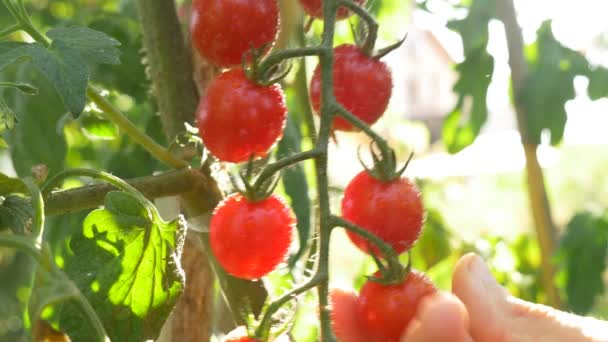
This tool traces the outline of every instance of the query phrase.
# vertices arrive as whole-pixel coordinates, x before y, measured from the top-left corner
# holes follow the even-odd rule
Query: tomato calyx
[[[288,62],[282,62],[274,65],[266,69],[260,68],[263,64],[263,58],[267,49],[269,49],[272,44],[265,44],[259,48],[253,48],[243,55],[241,65],[247,78],[260,85],[265,86],[269,86],[279,82],[287,76],[291,70],[292,64]]]
[[[280,179],[280,173],[278,172],[273,174],[269,177],[262,179],[260,179],[259,175],[254,175],[254,164],[253,166],[254,155],[252,155],[247,163],[247,165],[244,172],[238,172],[238,176],[241,184],[238,183],[234,175],[230,175],[230,179],[234,188],[251,202],[259,202],[271,196],[277,186]]]
[[[395,151],[387,146],[385,142],[380,143],[374,139],[370,144],[369,150],[373,160],[373,167],[368,167],[363,161],[360,155],[360,147],[358,150],[357,156],[360,163],[371,176],[383,182],[390,182],[401,177],[408,166],[413,157],[413,151],[409,156],[405,164],[399,169],[397,169],[397,163]]]
[[[382,58],[398,48],[404,43],[408,36],[407,32],[402,39],[395,43],[376,51],[376,52],[372,54],[371,58],[378,60]]]
[[[373,249],[370,249],[370,253],[378,268],[378,272],[382,276],[370,275],[365,277],[369,280],[383,285],[393,285],[402,283],[407,277],[412,270],[411,261],[411,253],[408,252],[408,261],[405,267],[399,261],[396,255],[387,257],[387,265],[384,264],[379,256],[375,253]]]

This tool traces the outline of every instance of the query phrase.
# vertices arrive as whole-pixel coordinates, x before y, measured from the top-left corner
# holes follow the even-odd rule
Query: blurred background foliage
[[[541,257],[526,191],[525,160],[513,111],[506,42],[502,23],[496,19],[495,4],[490,0],[438,0],[434,1],[368,0],[368,5],[381,24],[378,46],[388,45],[409,34],[404,45],[385,59],[393,71],[394,93],[388,112],[374,127],[393,144],[403,162],[413,149],[417,155],[405,174],[418,180],[427,209],[426,228],[412,254],[414,267],[426,271],[441,289],[450,290],[452,268],[460,256],[476,251],[486,259],[499,281],[515,295],[534,302],[547,303],[547,291],[541,279]],[[563,1],[516,2],[529,72],[521,99],[527,111],[527,133],[538,145],[538,158],[546,176],[545,182],[559,239],[552,261],[559,267],[554,282],[562,298],[563,309],[608,319],[607,271],[608,229],[608,138],[605,133],[608,123],[608,71],[608,25],[597,16],[608,11],[606,3],[595,1]],[[32,69],[20,64],[2,70],[0,80],[29,82],[40,88],[37,97],[25,97],[11,89],[0,88],[0,94],[19,119],[13,130],[3,129],[2,136],[9,148],[0,149],[0,171],[10,176],[28,176],[35,165],[46,164],[51,175],[70,167],[86,167],[110,172],[125,179],[163,170],[163,166],[122,134],[91,105],[77,119],[67,115],[54,90]],[[121,65],[97,65],[92,71],[91,80],[106,91],[112,102],[158,142],[165,144],[146,74],[141,30],[133,0],[32,0],[27,2],[37,25],[43,29],[78,24],[102,31],[121,41]],[[19,341],[23,336],[22,303],[28,290],[17,276],[25,257],[12,251],[0,250],[0,341]],[[310,111],[305,86],[317,61],[307,58],[304,65],[299,63],[285,83],[291,117],[283,140],[279,145],[277,156],[311,147]],[[299,219],[299,240],[308,241],[315,216],[314,179],[310,163],[286,171],[279,190],[288,197]],[[337,231],[332,242],[331,275],[332,286],[357,289],[373,270],[374,262],[351,245],[343,232]],[[355,157],[357,147],[369,143],[361,134],[338,134],[331,148],[330,176],[335,210],[339,209],[340,191],[361,168]],[[284,35],[290,38],[280,45],[293,46],[318,42],[323,23],[315,21],[307,33],[300,29],[303,19],[296,0],[282,0]],[[316,306],[312,293],[299,302],[291,332],[296,341],[313,341],[316,337]],[[288,270],[278,271],[266,280],[271,293],[279,294],[306,274],[307,251],[303,248],[295,250]],[[84,213],[50,218],[46,224],[58,229],[46,229],[56,251],[60,251],[73,232],[80,229]],[[352,19],[338,24],[336,44],[353,42],[358,20]],[[179,11],[187,28],[188,1],[178,1]],[[0,28],[12,23],[7,12],[0,4]],[[73,180],[66,187],[83,185]],[[0,220],[0,231],[7,224]]]

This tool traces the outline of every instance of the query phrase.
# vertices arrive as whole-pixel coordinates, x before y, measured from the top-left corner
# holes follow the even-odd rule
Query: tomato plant
[[[359,225],[377,235],[392,246],[397,253],[402,253],[411,247],[421,233],[424,213],[420,194],[413,183],[405,177],[387,181],[376,179],[367,171],[362,171],[350,181],[345,190],[342,202],[342,214],[345,219]],[[364,251],[369,252],[370,246],[367,240],[352,232],[348,232],[348,236],[357,247]],[[371,246],[374,252],[379,253],[376,247]]]
[[[346,44],[334,48],[335,57],[333,73],[334,83],[334,92],[337,101],[353,114],[368,124],[373,124],[381,117],[388,105],[392,91],[392,80],[390,72],[384,63],[367,55],[358,46]],[[322,89],[321,78],[321,71],[318,66],[314,71],[310,86],[310,96],[313,107],[318,113],[320,109]],[[348,131],[356,130],[353,126],[343,118],[337,116],[332,127],[337,130]]]
[[[279,85],[262,86],[249,79],[241,69],[234,69],[223,73],[212,81],[206,94],[201,100],[197,113],[199,131],[204,143],[211,153],[222,161],[237,162],[247,161],[252,155],[262,157],[266,155],[268,151],[279,139],[282,135],[287,115],[287,110],[283,93]]]
[[[272,43],[277,36],[279,20],[278,6],[276,0],[226,0],[222,1],[210,0],[194,0],[193,5],[191,23],[192,40],[194,45],[204,58],[216,65],[224,67],[239,64],[246,52],[253,48],[261,48]]]
[[[253,279],[260,278],[276,268],[285,259],[292,240],[295,220],[289,207],[278,197],[274,195],[258,201],[253,202],[240,194],[234,194],[223,200],[215,209],[210,224],[210,240],[211,248],[219,263],[231,274],[240,278]]]

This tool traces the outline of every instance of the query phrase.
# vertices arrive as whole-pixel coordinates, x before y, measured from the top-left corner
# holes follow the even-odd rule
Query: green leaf
[[[11,104],[19,117],[19,122],[12,131],[7,132],[7,139],[10,145],[10,153],[15,169],[20,177],[30,176],[32,166],[43,164],[49,168],[49,178],[64,169],[64,162],[67,152],[67,146],[63,132],[56,130],[57,121],[64,112],[63,105],[50,84],[44,80],[40,80],[38,84],[40,92],[38,96],[32,99],[24,96],[14,96]],[[31,79],[38,77],[38,73],[24,64],[19,66],[16,75],[19,79]]]
[[[115,139],[118,135],[118,128],[110,121],[99,117],[93,113],[88,113],[80,117],[80,122],[82,126],[84,132],[88,137],[92,139],[103,140],[111,140]]]
[[[456,66],[456,69],[459,73],[460,77],[454,87],[454,91],[459,95],[459,100],[452,112],[448,115],[444,121],[442,131],[442,138],[447,148],[450,153],[456,153],[472,143],[480,132],[487,119],[487,107],[486,100],[488,87],[491,81],[494,67],[494,59],[487,53],[485,45],[467,55],[464,61]]]
[[[12,178],[0,172],[0,196],[3,196],[14,193],[27,193],[28,191],[24,183],[20,179]]]
[[[588,212],[584,212],[576,215],[571,219],[567,226],[565,235],[561,239],[558,253],[565,275],[567,297],[569,308],[576,313],[585,314],[592,308],[596,297],[604,293],[605,289],[603,278],[603,273],[606,268],[606,260],[608,249],[608,216],[600,217]]]
[[[0,206],[0,231],[7,229],[11,229],[16,234],[24,235],[29,230],[30,220],[33,215],[33,210],[28,200],[22,197],[12,195],[5,198],[1,197]]]
[[[180,266],[180,259],[186,231],[185,222],[181,219],[167,223],[162,221],[155,212],[150,219],[145,206],[131,194],[114,191],[106,195],[105,208],[92,211],[85,219],[81,233],[73,237],[70,244],[73,253],[65,257],[65,270],[96,310],[112,341],[139,341],[157,338],[160,330],[184,288],[184,276]],[[76,341],[90,341],[90,328],[83,325],[78,312],[70,305],[65,305],[60,314],[60,325]]]
[[[13,110],[8,106],[4,100],[0,96],[0,126],[3,126],[8,129],[11,130],[13,129],[17,120],[16,116]]]
[[[47,36],[52,39],[54,44],[60,41],[66,46],[78,50],[84,59],[91,62],[102,64],[111,64],[115,65],[120,64],[120,50],[116,47],[120,46],[120,42],[102,32],[85,27],[80,27],[75,26],[67,27],[55,28],[47,32]]]
[[[29,46],[30,44],[18,42],[0,42],[0,70],[4,69],[7,66],[21,59],[29,58]]]
[[[48,49],[37,43],[31,45],[30,50],[32,61],[36,66],[46,77],[54,87],[59,95],[68,111],[74,116],[78,116],[84,108],[86,100],[86,91],[88,83],[89,72],[88,68],[79,51],[69,46],[61,41],[55,41],[49,49]]]
[[[465,56],[472,54],[481,47],[486,47],[487,45],[489,35],[488,26],[489,21],[495,16],[495,5],[494,0],[475,0],[470,4],[467,16],[462,19],[449,21],[447,25],[448,28],[457,32],[461,35],[462,39]]]
[[[293,209],[297,219],[297,226],[300,245],[298,250],[293,256],[291,260],[293,262],[297,261],[306,250],[310,235],[311,229],[311,208],[310,199],[306,177],[302,164],[299,163],[283,171],[282,182],[287,196],[289,197],[291,206]],[[278,143],[277,158],[282,158],[301,151],[301,136],[297,122],[294,120],[293,115],[289,115],[285,129],[283,139]]]
[[[536,48],[534,61],[529,61],[530,71],[525,83],[518,98],[525,109],[527,135],[531,142],[541,144],[541,136],[544,131],[549,131],[552,145],[560,142],[563,136],[567,115],[565,108],[566,102],[575,96],[573,80],[576,75],[585,72],[582,68],[588,65],[585,59],[578,53],[562,46],[552,34],[550,20],[542,24],[537,33],[537,41],[535,46],[527,48],[531,50]]]
[[[598,67],[590,70],[587,74],[588,78],[589,78],[588,93],[591,99],[594,100],[604,97],[608,96],[608,69],[602,67]]]

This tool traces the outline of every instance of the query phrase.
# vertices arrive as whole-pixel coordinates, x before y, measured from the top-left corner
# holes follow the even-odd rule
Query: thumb
[[[513,297],[503,288],[497,282],[486,265],[478,255],[468,254],[459,260],[455,268],[453,278],[453,292],[463,303],[467,309],[470,320],[470,332],[476,342],[505,341],[515,340],[524,342],[563,341],[608,341],[608,336],[605,335],[608,330],[608,323],[565,313],[546,306],[527,302]]]

